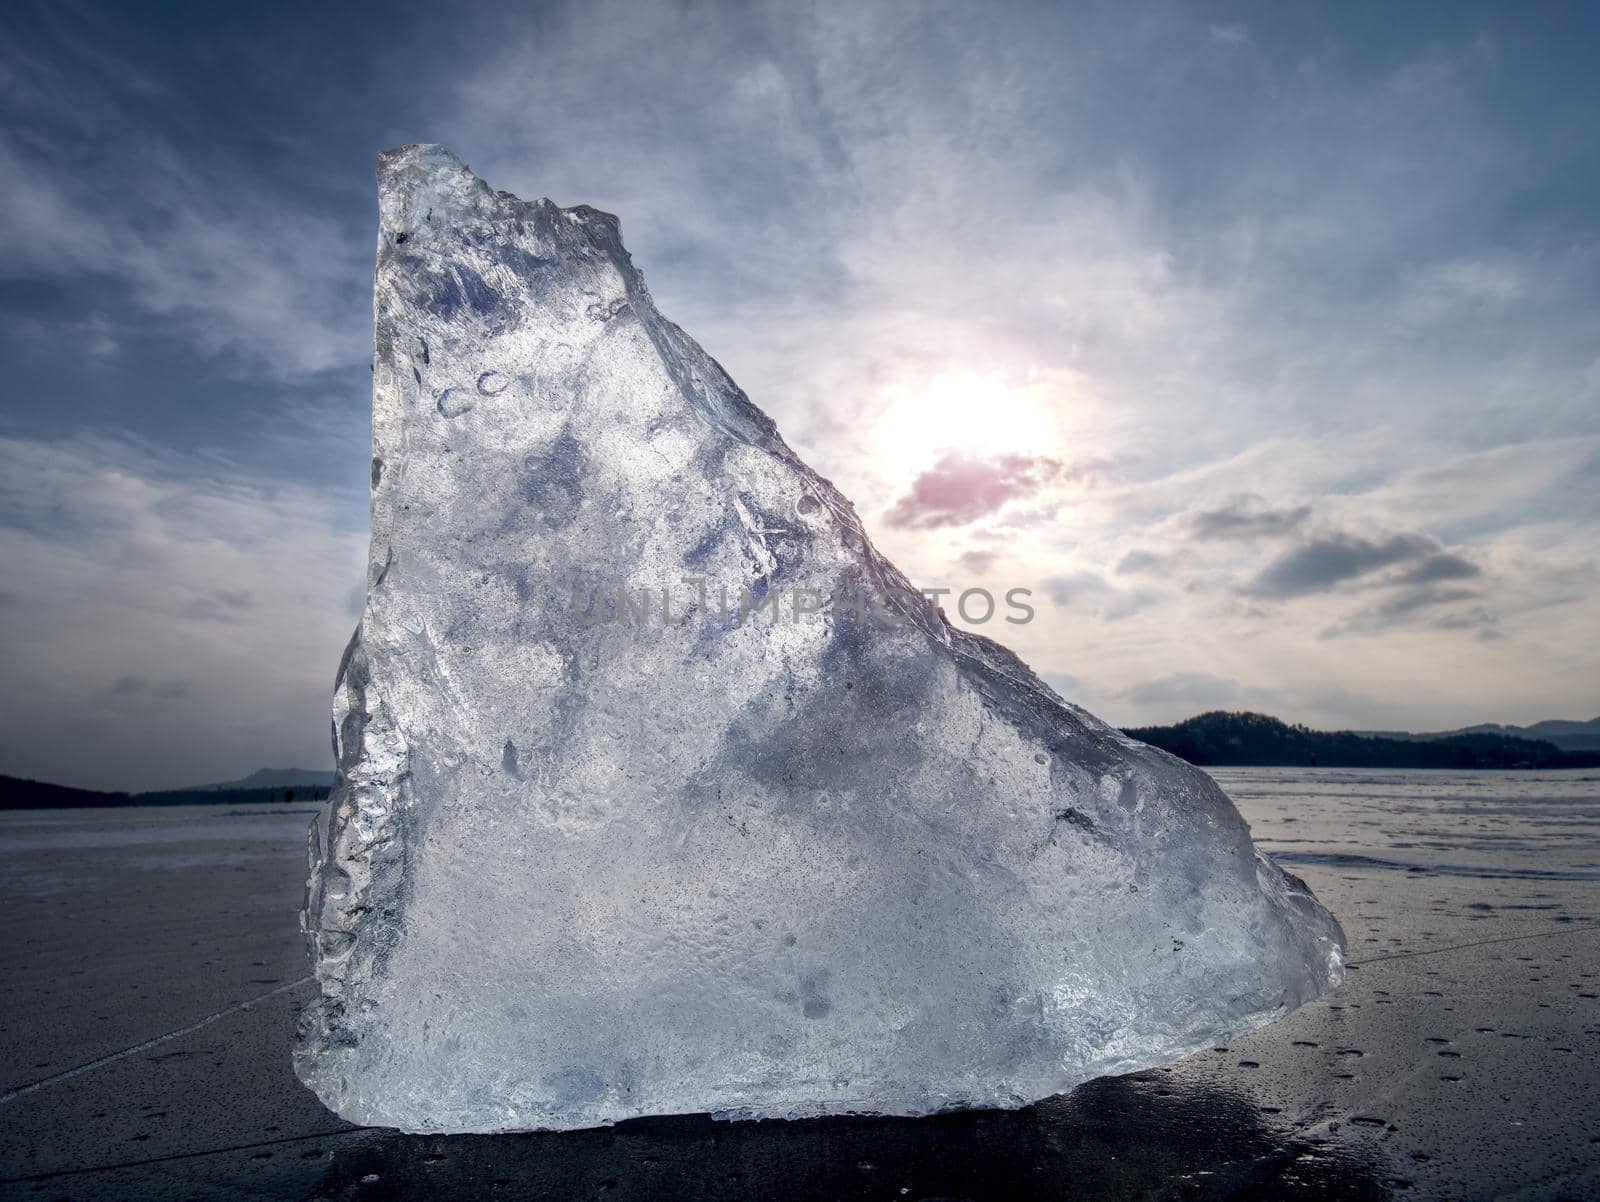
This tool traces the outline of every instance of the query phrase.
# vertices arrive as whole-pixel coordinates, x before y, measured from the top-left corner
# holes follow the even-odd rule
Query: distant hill
[[[135,794],[86,790],[0,775],[0,810],[176,805],[250,804],[257,805],[323,801],[328,796],[330,784],[315,784],[275,787],[238,787],[219,785],[196,789],[146,792]],[[307,773],[308,777],[324,777],[331,783],[332,774]]]
[[[132,804],[130,794],[92,791],[7,776],[0,776],[0,809],[68,808],[86,806],[115,806]]]
[[[1548,742],[1565,751],[1600,750],[1600,717],[1586,721],[1566,720],[1545,720],[1526,726],[1486,723],[1450,731],[1419,733],[1396,731],[1365,731],[1353,732],[1365,737],[1386,738],[1407,741],[1435,741],[1465,735],[1490,734]]]
[[[180,792],[194,792],[249,789],[274,789],[312,787],[330,788],[334,781],[334,772],[292,768],[284,769],[262,768],[239,780],[187,787]]]
[[[1260,714],[1211,711],[1174,725],[1128,729],[1125,733],[1200,766],[1298,766],[1484,769],[1578,767],[1600,766],[1600,750],[1565,750],[1548,740],[1513,737],[1493,728],[1420,738],[1389,737],[1349,731],[1322,732]]]

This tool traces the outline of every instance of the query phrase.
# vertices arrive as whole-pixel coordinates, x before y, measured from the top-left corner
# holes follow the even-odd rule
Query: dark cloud
[[[1421,611],[1476,598],[1480,595],[1474,590],[1455,588],[1432,588],[1425,587],[1406,590],[1390,597],[1375,611],[1386,619],[1402,619]]]
[[[1479,638],[1486,641],[1504,637],[1498,626],[1498,617],[1483,606],[1476,606],[1466,610],[1442,615],[1431,620],[1429,624],[1432,628],[1442,630],[1475,630]]]
[[[1142,549],[1135,549],[1124,555],[1116,565],[1114,571],[1120,575],[1137,574],[1162,570],[1168,563],[1167,557]]]
[[[1248,591],[1264,598],[1283,599],[1333,591],[1348,584],[1383,598],[1320,632],[1324,640],[1351,634],[1378,634],[1401,626],[1425,626],[1442,630],[1469,629],[1493,631],[1498,619],[1479,603],[1484,594],[1466,584],[1483,576],[1483,568],[1462,555],[1445,549],[1436,538],[1416,531],[1370,537],[1344,530],[1315,536],[1272,560],[1260,571]]]
[[[1299,526],[1311,513],[1310,507],[1304,505],[1288,508],[1272,508],[1257,494],[1241,494],[1214,508],[1197,512],[1190,518],[1190,530],[1193,537],[1204,540],[1223,539],[1252,539],[1287,534]]]
[[[1395,583],[1410,585],[1425,585],[1449,581],[1475,578],[1482,574],[1482,569],[1477,565],[1456,554],[1449,552],[1439,552],[1428,557],[1403,573]]]
[[[1441,552],[1437,541],[1425,535],[1406,533],[1376,539],[1340,532],[1317,537],[1296,547],[1273,560],[1259,573],[1251,588],[1252,592],[1266,597],[1286,598],[1326,591],[1348,582],[1399,564],[1414,563],[1419,565]]]
[[[1402,589],[1344,622],[1321,632],[1321,638],[1328,639],[1350,634],[1380,634],[1397,627],[1419,625],[1442,631],[1475,630],[1484,638],[1498,637],[1498,618],[1481,604],[1482,594],[1474,589],[1452,586],[1443,587],[1425,585]]]
[[[890,526],[903,529],[926,529],[967,524],[994,512],[1010,501],[1029,496],[1059,473],[1061,465],[1057,460],[1013,454],[986,457],[954,452],[944,455],[934,467],[918,476],[908,493],[895,504],[885,518]]]
[[[1379,603],[1322,632],[1324,638],[1350,633],[1373,633],[1424,620],[1424,616],[1445,607],[1479,599],[1481,594],[1463,583],[1483,576],[1482,568],[1460,554],[1444,549],[1436,538],[1416,531],[1371,537],[1340,530],[1320,535],[1276,557],[1258,574],[1249,591],[1259,596],[1282,599],[1330,591],[1350,583],[1394,590]],[[1494,621],[1490,618],[1466,623],[1482,627]],[[1447,630],[1440,619],[1434,618],[1428,624]]]
[[[973,550],[962,553],[957,560],[958,565],[967,570],[976,573],[984,573],[991,569],[1000,557],[998,552]]]

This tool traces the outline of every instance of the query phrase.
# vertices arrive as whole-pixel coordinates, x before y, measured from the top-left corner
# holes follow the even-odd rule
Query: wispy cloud
[[[891,6],[754,7],[725,24],[702,12],[632,21],[605,4],[560,17],[487,57],[464,87],[457,118],[502,186],[580,196],[614,208],[663,305],[707,344],[809,457],[855,498],[889,552],[923,580],[1002,574],[1045,601],[1039,621],[1008,634],[1026,656],[1134,720],[1161,708],[1131,680],[1234,678],[1234,699],[1276,698],[1306,720],[1353,721],[1357,702],[1438,726],[1483,708],[1586,706],[1571,635],[1593,609],[1569,584],[1587,570],[1565,540],[1596,520],[1590,476],[1600,374],[1583,316],[1596,313],[1594,258],[1562,237],[1447,239],[1438,230],[1485,221],[1519,146],[1462,132],[1489,125],[1505,65],[1492,38],[1437,31],[1379,71],[1354,71],[1340,41],[1296,42],[1280,22],[1215,26],[1177,7],[1137,25],[1041,8],[1015,11],[1003,30],[977,15]],[[917,395],[957,373],[993,378],[1049,415],[1003,446],[1007,412],[988,394],[970,404],[971,445],[955,455],[916,435]],[[584,72],[632,62],[658,116],[572,101]],[[1535,620],[1529,605],[1549,572],[1568,572],[1564,602]],[[1548,548],[1531,553],[1525,523],[1565,502]],[[1160,77],[1137,121],[1104,98]],[[1097,463],[1094,481],[1025,463]],[[1521,661],[1479,637],[1492,627],[1528,655]],[[1370,635],[1332,653],[1328,630]],[[1194,94],[1216,95],[1206,122],[1194,121]],[[660,136],[673,123],[703,131],[696,140]],[[678,52],[640,58],[644,43]]]
[[[95,438],[59,443],[0,437],[0,556],[9,566],[0,626],[13,679],[29,683],[0,695],[6,771],[107,788],[174,786],[227,775],[242,763],[326,763],[330,671],[355,621],[342,602],[350,583],[362,580],[365,533],[340,529],[326,501],[266,478],[224,470],[220,464],[181,459],[125,439]]]
[[[186,744],[235,749],[223,776],[294,756],[241,741],[247,712],[201,710],[240,678],[235,660],[178,646],[251,648],[284,683],[257,700],[264,732],[321,723],[327,672],[351,604],[347,570],[312,566],[359,555],[344,516],[360,509],[315,479],[293,488],[235,455],[174,455],[203,421],[219,444],[365,471],[361,389],[370,336],[370,153],[413,138],[446,141],[498,188],[614,210],[662,309],[703,342],[806,456],[853,498],[879,544],[920,581],[1033,587],[1040,617],[1005,634],[1029,661],[1118,722],[1165,719],[1214,704],[1250,705],[1329,725],[1445,727],[1597,709],[1600,491],[1600,257],[1593,72],[1522,22],[1419,17],[1383,31],[1264,8],[1245,23],[1166,4],[1131,22],[1117,6],[844,4],[646,5],[594,0],[523,11],[468,5],[368,22],[368,41],[345,62],[273,52],[269,97],[303,94],[329,127],[289,131],[327,178],[309,179],[267,130],[209,113],[204,90],[248,57],[207,29],[159,54],[101,15],[72,10],[51,36],[0,41],[0,276],[15,294],[6,335],[39,366],[14,407],[16,472],[4,533],[34,577],[8,572],[0,613],[37,644],[27,669],[54,684],[36,699],[33,732],[123,707],[184,715]],[[197,388],[184,405],[152,406],[167,382],[220,375],[279,386],[266,416]],[[303,585],[318,645],[284,633],[284,596]],[[145,442],[91,443],[69,432],[110,415]],[[144,726],[147,767],[179,740]],[[257,539],[273,573],[227,549]],[[274,48],[296,40],[264,18]]]
[[[0,272],[2,276],[81,281],[101,298],[89,344],[103,354],[124,338],[179,337],[203,355],[227,357],[238,371],[287,378],[360,363],[367,358],[371,336],[361,303],[371,253],[349,228],[230,164],[174,140],[176,132],[153,128],[130,99],[151,83],[116,58],[68,42],[64,59],[41,60],[12,42],[0,50],[0,106],[15,119],[0,127]],[[76,347],[87,339],[70,319],[58,336]]]

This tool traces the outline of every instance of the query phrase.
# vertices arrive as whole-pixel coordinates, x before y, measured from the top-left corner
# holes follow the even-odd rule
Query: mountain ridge
[[[1590,720],[1546,719],[1525,726],[1497,723],[1481,723],[1452,730],[1429,732],[1367,730],[1351,732],[1367,737],[1394,739],[1408,741],[1434,741],[1465,735],[1488,734],[1547,741],[1566,751],[1591,750],[1600,749],[1600,716]]]
[[[1208,766],[1309,766],[1514,767],[1524,764],[1555,767],[1600,767],[1600,719],[1546,719],[1526,725],[1483,723],[1445,731],[1421,732],[1376,729],[1321,731],[1249,711],[1212,710],[1172,724],[1122,728],[1123,732],[1188,760],[1189,755],[1230,757],[1252,753],[1219,748],[1197,722],[1217,730],[1219,717],[1261,718],[1297,735],[1276,737],[1276,751],[1256,750],[1270,759],[1203,758],[1189,761]],[[271,803],[296,800],[321,801],[334,782],[334,772],[299,768],[262,768],[235,780],[143,792],[86,789],[0,774],[0,810],[172,804]],[[1446,752],[1406,755],[1391,748],[1324,746],[1319,752],[1315,740],[1347,738],[1387,744],[1442,745]],[[1360,762],[1342,763],[1354,754]],[[1502,742],[1474,743],[1485,738]]]
[[[188,789],[150,791],[138,793],[84,789],[0,774],[0,810],[75,809],[110,807],[233,804],[279,804],[296,802],[320,802],[327,797],[331,785],[315,783],[267,786],[222,784]],[[306,773],[311,777],[324,777],[331,782],[332,773]]]
[[[323,771],[298,768],[261,768],[244,777],[235,780],[183,787],[175,792],[203,792],[241,789],[318,787],[330,788],[334,782],[334,772],[330,770]]]
[[[1259,713],[1220,711],[1205,712],[1173,725],[1125,728],[1124,733],[1200,766],[1297,766],[1489,769],[1534,768],[1580,768],[1600,766],[1600,748],[1565,749],[1549,739],[1529,739],[1492,731],[1469,730],[1428,737],[1394,737],[1354,731],[1320,731]]]

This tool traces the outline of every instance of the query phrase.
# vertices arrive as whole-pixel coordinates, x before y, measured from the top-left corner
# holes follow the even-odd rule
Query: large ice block
[[[1241,816],[1208,776],[1067,704],[1001,645],[951,627],[872,546],[848,500],[791,452],[771,422],[688,336],[658,313],[608,214],[496,193],[441,147],[411,146],[381,156],[369,585],[362,620],[339,668],[333,730],[340,780],[314,831],[305,921],[321,991],[304,1014],[295,1068],[328,1106],[352,1121],[430,1132],[578,1128],[674,1111],[764,1117],[1022,1105],[1096,1076],[1155,1065],[1279,1017],[1341,978],[1341,931],[1302,884],[1255,850]]]

